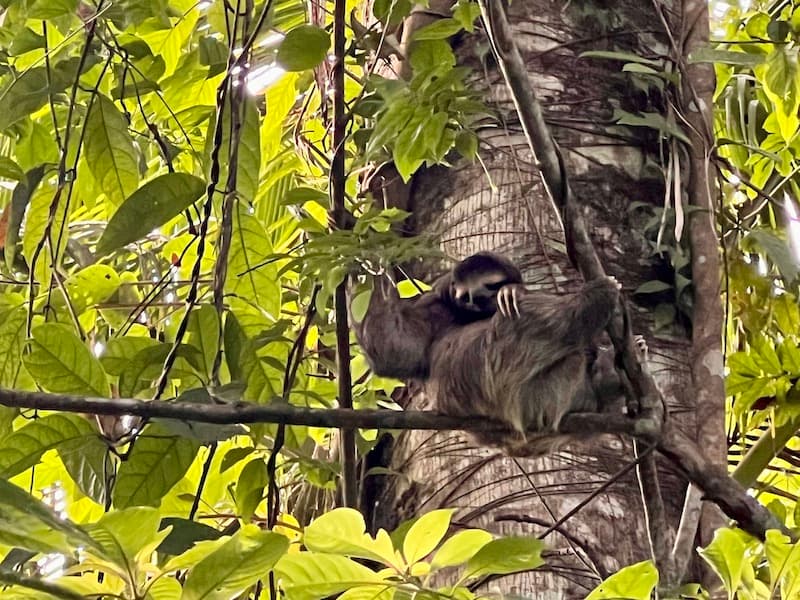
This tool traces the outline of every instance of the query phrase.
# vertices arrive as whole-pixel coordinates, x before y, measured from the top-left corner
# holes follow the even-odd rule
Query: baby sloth
[[[580,291],[568,297],[528,291],[521,285],[520,271],[506,259],[490,253],[481,253],[463,260],[448,274],[438,280],[431,291],[409,300],[373,294],[364,320],[355,326],[356,336],[376,374],[408,379],[421,379],[439,411],[452,416],[495,419],[507,423],[517,434],[475,433],[474,437],[481,443],[501,447],[515,456],[546,453],[571,438],[554,435],[565,413],[598,410],[601,403],[596,390],[609,389],[609,383],[592,380],[599,371],[588,359],[596,351],[595,338],[606,328],[619,299],[619,285],[610,277],[587,282]],[[535,434],[549,434],[546,440]]]

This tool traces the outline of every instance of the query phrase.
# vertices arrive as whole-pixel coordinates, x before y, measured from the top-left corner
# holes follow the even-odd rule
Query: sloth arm
[[[580,291],[570,296],[562,296],[528,291],[523,288],[518,290],[517,299],[519,314],[518,318],[510,318],[498,313],[492,318],[493,328],[499,337],[507,335],[520,341],[535,340],[539,343],[545,342],[554,349],[570,350],[579,347],[585,347],[606,327],[615,309],[619,295],[616,281],[609,278],[602,278],[585,284]]]
[[[352,322],[358,342],[367,357],[370,367],[376,375],[404,379],[422,379],[428,376],[430,369],[430,347],[436,337],[451,324],[452,318],[444,305],[438,292],[430,291],[412,298],[400,298],[396,289],[392,288],[385,293],[377,289],[373,290],[365,317],[361,323]]]

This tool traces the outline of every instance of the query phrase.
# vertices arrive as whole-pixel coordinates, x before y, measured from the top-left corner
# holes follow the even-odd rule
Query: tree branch
[[[337,428],[447,430],[495,432],[511,432],[504,424],[486,419],[463,419],[426,411],[356,410],[346,409],[319,409],[293,406],[278,402],[268,405],[259,405],[242,402],[236,403],[199,405],[195,403],[122,399],[82,398],[67,395],[0,389],[0,404],[9,407],[107,415],[134,415],[147,418],[169,418],[190,421],[223,424],[270,422],[294,425]],[[558,433],[568,433],[586,438],[605,433],[630,435],[647,443],[656,443],[659,451],[675,463],[704,493],[707,499],[714,502],[746,532],[763,539],[767,529],[779,529],[788,533],[771,513],[746,493],[743,487],[706,459],[698,446],[669,422],[660,430],[655,422],[646,418],[632,419],[619,415],[591,413],[575,413],[564,416]]]

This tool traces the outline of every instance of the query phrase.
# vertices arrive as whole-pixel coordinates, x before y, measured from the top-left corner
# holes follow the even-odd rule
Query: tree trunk
[[[643,230],[654,213],[645,206],[663,207],[666,187],[659,165],[659,135],[652,129],[615,126],[614,109],[655,112],[666,106],[658,94],[634,88],[619,62],[578,56],[588,50],[628,51],[652,59],[670,54],[668,40],[653,4],[631,1],[608,3],[523,0],[509,4],[509,19],[535,89],[566,160],[577,202],[584,206],[594,242],[607,272],[619,279],[631,304],[634,332],[645,336],[650,349],[649,364],[674,418],[695,432],[695,398],[689,364],[691,343],[687,318],[681,318],[655,332],[655,314],[668,315],[667,307],[657,308],[653,297],[633,293],[643,282],[671,279],[669,263],[652,255]],[[487,39],[463,39],[456,50],[463,64],[472,66],[486,92],[486,98],[500,113],[500,125],[482,131],[480,154],[486,167],[461,161],[452,169],[433,168],[415,177],[409,197],[418,231],[437,234],[446,253],[458,259],[483,249],[505,253],[519,265],[529,286],[563,293],[578,288],[581,279],[567,261],[560,220],[542,185],[499,70],[489,54],[483,63],[479,57]],[[509,459],[491,449],[478,448],[461,435],[415,432],[399,436],[394,445],[391,467],[403,474],[390,480],[375,511],[377,525],[390,527],[400,520],[441,507],[459,507],[455,523],[505,534],[540,534],[634,459],[629,441],[609,435],[541,459]],[[545,538],[549,545],[548,566],[533,573],[504,578],[491,584],[504,592],[539,598],[577,598],[620,567],[650,558],[641,498],[632,469]],[[677,525],[687,484],[665,461],[659,461],[662,488],[671,524]],[[411,398],[408,407],[430,408],[428,400],[418,393]],[[717,443],[724,447],[724,432],[719,422]]]

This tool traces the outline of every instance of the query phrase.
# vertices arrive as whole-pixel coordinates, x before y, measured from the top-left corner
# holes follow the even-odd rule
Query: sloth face
[[[479,315],[492,315],[497,309],[496,299],[498,291],[505,285],[511,283],[504,273],[493,272],[489,273],[476,273],[465,280],[451,283],[451,298],[454,304],[458,309]]]

